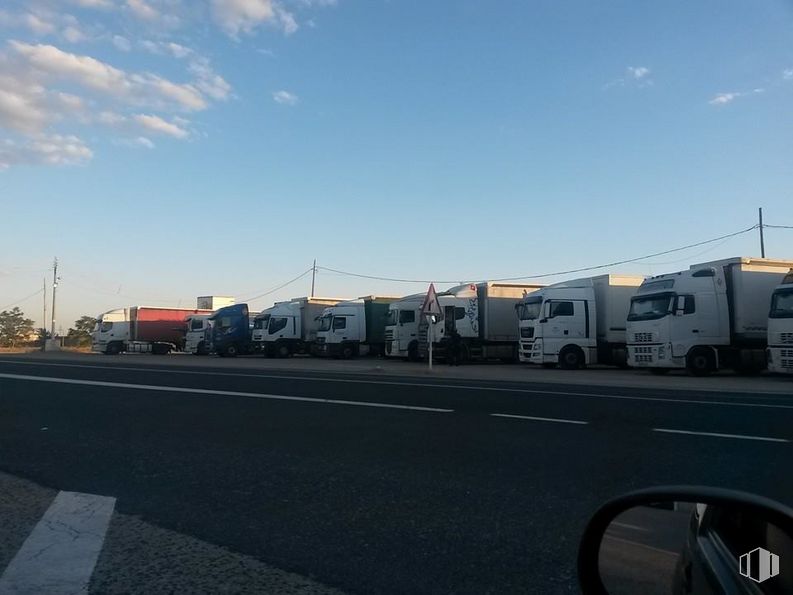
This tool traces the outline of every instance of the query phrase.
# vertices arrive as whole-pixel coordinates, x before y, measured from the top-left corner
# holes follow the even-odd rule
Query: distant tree
[[[65,343],[70,346],[88,346],[91,342],[91,333],[96,322],[96,318],[89,316],[83,316],[74,322],[74,327],[70,328],[65,339]]]
[[[33,320],[25,318],[24,314],[17,306],[12,309],[13,310],[0,312],[0,346],[9,347],[14,347],[21,343],[26,342],[34,331]]]

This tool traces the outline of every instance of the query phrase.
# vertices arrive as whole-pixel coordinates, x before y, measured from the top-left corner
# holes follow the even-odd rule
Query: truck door
[[[548,319],[544,335],[545,339],[552,339],[554,344],[558,345],[558,349],[554,349],[554,353],[564,345],[566,341],[571,340],[579,341],[587,337],[587,328],[588,316],[586,310],[586,302],[582,300],[553,300],[549,302]],[[595,332],[592,327],[589,332]],[[594,320],[589,323],[594,325]]]
[[[706,306],[707,299],[697,299],[697,297],[704,298],[703,293],[698,296],[687,294],[676,295],[672,305],[673,313],[671,320],[672,330],[671,334],[675,339],[672,345],[673,356],[680,357],[685,356],[691,346],[707,342],[704,338],[713,333],[714,312],[715,300],[710,300],[710,307]],[[711,310],[710,315],[701,316],[707,309]],[[705,323],[706,319],[710,320],[711,324]],[[698,310],[702,310],[701,314]]]
[[[444,306],[444,335],[449,336],[452,331],[456,330],[455,306]]]
[[[332,325],[333,343],[340,343],[347,340],[348,336],[348,321],[346,316],[333,316]]]

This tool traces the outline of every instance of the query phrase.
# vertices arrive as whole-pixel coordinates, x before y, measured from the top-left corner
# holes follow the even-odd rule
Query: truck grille
[[[633,347],[633,358],[636,363],[653,363],[653,348],[648,346],[644,347]]]
[[[521,328],[520,330],[520,334],[521,338],[533,338],[534,336],[534,327],[529,327],[525,328]]]
[[[388,341],[393,340],[394,333],[393,329],[386,329],[385,332],[385,339]]]
[[[785,333],[780,333],[779,338],[780,343],[785,344],[793,344],[793,332],[783,332]]]
[[[780,352],[780,367],[786,370],[793,370],[793,349],[781,349]]]
[[[326,338],[324,337],[317,337],[316,339],[316,343],[319,344],[323,344],[326,342]]]
[[[653,341],[652,332],[641,332],[639,333],[634,333],[633,338],[633,343],[648,343]]]

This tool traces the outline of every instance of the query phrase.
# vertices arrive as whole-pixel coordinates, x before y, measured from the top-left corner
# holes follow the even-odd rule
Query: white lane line
[[[674,429],[658,428],[653,428],[653,431],[657,432],[675,434],[696,435],[712,437],[727,438],[762,441],[784,443],[791,442],[787,439],[737,434],[722,433],[691,431]]]
[[[9,374],[0,374],[0,378],[78,385],[96,386],[154,391],[214,395],[244,397],[273,400],[330,404],[408,410],[430,412],[447,413],[455,411],[450,409],[372,402],[281,395],[194,388],[112,382],[23,375]]]
[[[631,524],[612,521],[611,526],[615,526],[643,532],[647,532],[648,529],[635,525]]]
[[[537,421],[541,421],[563,423],[582,425],[586,425],[590,422],[557,418],[552,418],[532,416],[498,413],[491,413],[490,416],[496,417],[528,420]]]
[[[565,391],[495,387],[471,385],[388,381],[380,380],[349,379],[314,376],[302,377],[283,375],[247,373],[213,372],[206,371],[159,369],[154,368],[52,363],[47,363],[0,360],[1,363],[82,368],[101,370],[118,370],[170,374],[221,376],[228,376],[242,378],[266,378],[308,382],[314,381],[414,387],[445,388],[461,390],[501,392],[528,394],[543,394],[568,397],[584,397],[606,399],[708,405],[724,405],[740,407],[793,410],[793,405],[781,405],[775,404],[689,399],[677,399],[658,397],[646,397]],[[778,393],[756,393],[768,398],[784,398]],[[625,386],[625,390],[635,389],[636,387]],[[718,392],[706,388],[704,392]],[[663,390],[677,390],[672,387]]]
[[[88,585],[102,547],[115,504],[115,498],[81,493],[61,491],[29,535],[0,578],[0,595],[70,595],[88,592]]]

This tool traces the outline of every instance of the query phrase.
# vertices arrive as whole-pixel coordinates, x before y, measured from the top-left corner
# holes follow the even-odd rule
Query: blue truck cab
[[[247,304],[235,304],[218,309],[210,318],[212,322],[212,351],[222,357],[236,357],[237,355],[249,353],[252,347],[251,336],[251,319]]]

